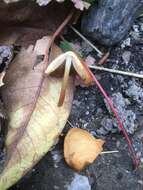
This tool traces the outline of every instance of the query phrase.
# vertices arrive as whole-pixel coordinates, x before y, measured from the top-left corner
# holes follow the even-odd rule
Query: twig
[[[143,17],[143,13],[141,13],[137,18]]]
[[[67,123],[73,128],[74,128],[73,124],[68,120],[67,119]]]
[[[118,70],[106,68],[105,67],[95,66],[89,65],[89,68],[97,70],[104,71],[116,74],[123,75],[127,76],[134,77],[138,78],[143,79],[143,74],[140,74],[129,72]]]
[[[73,8],[71,11],[65,19],[60,25],[54,33],[51,38],[50,44],[46,51],[46,52],[45,56],[44,61],[46,63],[46,67],[48,63],[49,49],[52,45],[55,39],[61,32],[64,28],[69,22],[72,18],[74,14],[75,10]]]
[[[119,153],[119,151],[117,150],[113,150],[115,151],[103,151],[99,154],[108,154],[115,153]]]
[[[73,24],[75,24],[73,25],[77,24],[78,20],[81,15],[81,12],[83,11],[77,10],[75,15],[74,16]]]
[[[103,55],[103,53],[96,47],[85,37],[77,30],[72,26],[70,24],[70,28],[79,36],[89,45],[99,54],[99,57],[102,57]]]
[[[100,65],[104,64],[107,60],[110,54],[109,50],[99,61],[97,64]]]
[[[58,28],[52,36],[52,43],[54,41],[56,37],[60,34],[63,29],[69,22],[73,16],[75,11],[73,10],[72,10],[67,17],[63,22]]]
[[[61,40],[64,41],[65,41],[65,37],[64,39],[63,35],[60,35]]]

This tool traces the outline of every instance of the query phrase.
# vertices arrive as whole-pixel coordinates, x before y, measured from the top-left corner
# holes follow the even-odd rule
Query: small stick
[[[99,61],[97,64],[100,65],[104,64],[107,60],[110,54],[110,52],[107,52]]]
[[[141,14],[136,18],[138,18],[143,17],[143,13]]]
[[[75,12],[74,9],[69,13],[69,14],[65,20],[63,22],[54,33],[52,36],[52,43],[54,41],[56,37],[60,34],[63,29],[69,22],[73,16]]]
[[[79,36],[89,45],[99,54],[99,57],[102,57],[103,55],[103,53],[96,47],[85,37],[77,30],[72,26],[70,24],[70,28]]]
[[[45,56],[44,61],[46,64],[47,67],[48,61],[49,49],[52,45],[55,39],[58,35],[60,35],[61,32],[64,28],[69,22],[72,18],[75,12],[75,11],[73,8],[71,11],[65,19],[60,25],[57,29],[53,34],[51,38],[51,41],[49,46],[46,50],[46,52]]]
[[[115,153],[119,153],[119,151],[117,150],[113,150],[115,151],[103,151],[99,154],[108,154]]]
[[[64,39],[63,35],[60,35],[61,40],[65,41],[65,37]]]
[[[75,19],[74,17],[73,23],[74,25],[77,24],[78,20],[81,15],[81,11],[79,10],[77,10],[75,14]]]
[[[67,119],[67,123],[73,128],[74,128],[73,124],[68,120]]]
[[[90,65],[89,68],[97,70],[104,71],[116,74],[128,76],[138,78],[143,79],[143,74],[140,74],[129,72],[118,70],[106,68],[105,67],[95,66]]]

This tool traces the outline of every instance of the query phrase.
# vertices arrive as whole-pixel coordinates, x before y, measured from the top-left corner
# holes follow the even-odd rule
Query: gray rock
[[[121,121],[122,121],[125,128],[128,133],[133,134],[135,131],[137,127],[136,119],[136,115],[132,110],[128,109],[128,105],[130,105],[130,101],[129,103],[128,99],[124,98],[122,94],[120,93],[114,93],[111,98],[113,102],[114,105],[118,111],[118,113],[120,117]],[[113,123],[114,127],[118,127],[116,120],[115,118],[113,121]]]
[[[143,105],[143,88],[134,80],[130,80],[128,83],[128,87],[125,91],[124,89],[126,95],[132,99],[132,101],[136,102],[141,109],[142,109]]]
[[[1,72],[6,68],[3,68],[8,66],[8,65],[11,61],[13,57],[13,46],[0,46],[0,72]]]
[[[124,127],[129,134],[134,134],[137,128],[136,115],[133,111],[128,108],[128,105],[130,105],[130,101],[129,103],[128,99],[124,98],[122,94],[118,92],[113,94],[112,95],[111,99],[115,107],[118,111],[118,113],[122,122],[124,126]],[[110,117],[106,116],[101,121],[101,127],[97,131],[98,134],[105,135],[111,132],[111,133],[115,133],[121,130],[118,128],[117,121],[114,117],[115,116]],[[105,100],[106,106],[111,115],[112,112],[111,111],[106,102]]]
[[[63,156],[62,152],[58,150],[52,150],[51,153],[54,163],[54,167],[57,168],[58,168],[58,165],[61,160],[62,160]]]
[[[75,176],[73,180],[69,186],[68,185],[68,190],[91,190],[91,186],[90,186],[88,178],[86,176],[78,175],[80,174],[75,174]]]
[[[123,56],[122,54],[122,58],[125,64],[128,64],[130,60],[131,54],[131,52],[129,51],[124,51]]]
[[[41,6],[45,6],[52,0],[36,0],[37,3]]]
[[[99,2],[92,6],[91,7],[87,13],[83,16],[81,28],[83,33],[88,36],[92,38],[94,40],[104,45],[110,46],[114,45],[118,43],[125,37],[133,23],[137,11],[140,6],[140,0],[127,0],[129,1],[121,0],[100,0]]]

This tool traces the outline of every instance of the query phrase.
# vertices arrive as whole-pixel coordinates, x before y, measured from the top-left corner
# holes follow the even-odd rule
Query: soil
[[[118,106],[119,112],[124,114],[120,114],[124,123],[133,143],[137,155],[141,162],[139,167],[137,170],[133,170],[132,161],[128,149],[127,143],[118,129],[114,118],[110,112],[102,96],[96,86],[89,87],[77,86],[73,103],[73,105],[70,117],[57,146],[52,149],[22,180],[8,190],[87,190],[104,190],[108,189],[113,190],[139,190],[143,189],[143,127],[142,129],[143,121],[143,84],[142,80],[103,72],[95,72],[94,72],[98,79],[114,102],[114,105]],[[87,130],[92,133],[95,137],[100,137],[105,139],[106,143],[103,149],[108,151],[113,150],[117,150],[120,152],[109,154],[103,154],[99,156],[97,160],[82,172],[78,173],[69,168],[65,162],[63,156],[63,139],[70,127],[79,127]],[[143,73],[143,17],[139,17],[136,21],[126,39],[119,45],[111,49],[110,57],[104,66],[106,67],[139,73]],[[82,53],[87,56],[91,55],[97,59],[96,52],[90,50],[88,46],[85,47],[85,43],[80,40],[69,28],[64,38],[76,43],[80,43]],[[3,139],[1,136],[0,141],[0,147],[2,149]],[[104,47],[100,47],[102,51],[108,51]],[[111,124],[109,126],[107,121]]]

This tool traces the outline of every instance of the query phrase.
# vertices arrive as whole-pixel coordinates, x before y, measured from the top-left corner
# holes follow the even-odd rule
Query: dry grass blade
[[[103,151],[100,153],[101,155],[108,154],[119,153],[119,151],[118,150],[115,150],[111,151]]]
[[[99,60],[98,65],[100,65],[104,64],[107,60],[110,54],[110,52],[108,52]]]
[[[94,46],[96,45],[94,45],[85,37],[78,31],[72,26],[69,27],[79,36],[90,46],[98,53],[99,57],[102,57],[103,55],[103,53],[96,47]]]
[[[105,67],[96,66],[92,65],[94,66],[90,65],[89,68],[101,71],[109,72],[110,73],[122,75],[132,77],[143,79],[143,74],[134,73],[125,71],[118,70],[114,69],[110,69]]]

